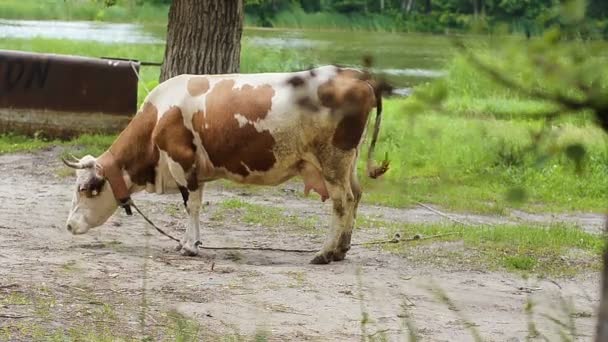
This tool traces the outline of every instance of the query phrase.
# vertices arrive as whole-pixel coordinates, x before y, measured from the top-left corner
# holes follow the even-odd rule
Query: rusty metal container
[[[16,132],[26,134],[36,133],[51,137],[67,138],[82,133],[105,133],[118,132],[125,127],[137,108],[137,85],[138,81],[135,71],[139,71],[139,62],[133,61],[101,59],[84,57],[50,54],[31,53],[18,51],[0,50],[0,132]]]

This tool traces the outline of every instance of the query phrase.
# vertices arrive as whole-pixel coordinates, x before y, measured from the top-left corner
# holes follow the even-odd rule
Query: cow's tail
[[[373,85],[374,93],[376,100],[376,115],[374,127],[372,135],[372,139],[370,143],[368,151],[367,168],[367,172],[369,177],[374,179],[379,177],[385,173],[389,168],[389,162],[387,156],[378,166],[373,159],[373,156],[380,128],[382,111],[382,93],[383,91],[382,86]]]

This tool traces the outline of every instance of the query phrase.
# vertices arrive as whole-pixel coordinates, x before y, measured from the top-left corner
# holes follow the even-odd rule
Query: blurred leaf
[[[576,143],[577,144],[572,144],[566,147],[565,152],[568,157],[576,162],[581,162],[583,159],[586,153],[586,151],[585,147],[580,144]]]
[[[565,149],[566,156],[575,162],[577,172],[581,172],[582,170],[583,161],[586,153],[586,151],[585,147],[580,144],[576,143],[574,144],[568,145]]]
[[[540,168],[544,167],[548,160],[549,162],[550,158],[550,155],[545,153],[539,156],[536,159],[534,164],[536,168]]]
[[[561,14],[564,21],[570,23],[578,22],[583,20],[585,16],[587,1],[585,0],[564,0],[561,4]]]
[[[418,90],[415,95],[423,101],[429,104],[439,105],[442,102],[447,98],[448,92],[447,86],[445,81],[441,80],[438,80]]]
[[[506,195],[506,200],[513,203],[521,203],[526,201],[527,199],[527,193],[525,189],[521,187],[515,187],[510,189],[509,189]]]
[[[543,36],[544,41],[550,44],[554,44],[558,43],[561,37],[561,32],[559,28],[557,27],[553,27],[547,30],[546,30]],[[537,47],[535,48],[539,48],[541,47]]]

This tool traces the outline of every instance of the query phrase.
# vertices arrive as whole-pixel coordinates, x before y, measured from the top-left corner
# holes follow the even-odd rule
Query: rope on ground
[[[420,240],[424,240],[443,237],[448,236],[461,234],[461,232],[447,232],[449,233],[436,234],[434,235],[424,236],[420,234],[416,234],[410,238],[402,239],[400,234],[396,232],[392,239],[388,240],[382,240],[351,244],[351,246],[360,246],[373,245],[384,244],[395,243],[408,242]]]
[[[416,234],[410,238],[402,239],[401,234],[396,232],[392,239],[388,240],[381,240],[351,244],[351,246],[363,246],[400,243],[437,238],[453,235],[461,234],[463,232],[450,232],[446,233],[424,236],[420,234]],[[236,246],[232,247],[222,246],[202,246],[199,240],[195,245],[200,249],[213,250],[247,250],[270,251],[282,252],[301,253],[313,253],[319,251],[316,249],[289,249],[269,247],[240,247]],[[145,215],[142,212],[131,200],[129,204],[143,217],[146,222],[156,229],[159,233],[181,244],[180,240],[167,233],[156,225]],[[456,221],[464,225],[471,225],[457,221]],[[426,207],[432,210],[436,210],[428,207]],[[450,218],[447,214],[446,217]],[[420,203],[422,206],[426,206]]]
[[[476,225],[466,222],[462,221],[442,212],[427,205],[417,201],[415,203],[434,213],[439,215],[452,221],[460,224],[466,226],[474,226]]]
[[[263,247],[238,247],[208,246],[198,245],[198,247],[202,249],[213,250],[249,250],[272,251],[282,252],[305,253],[313,253],[319,251],[316,249],[285,249],[281,248]]]

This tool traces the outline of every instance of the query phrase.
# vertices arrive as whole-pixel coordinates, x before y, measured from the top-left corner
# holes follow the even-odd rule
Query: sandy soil
[[[461,265],[434,267],[427,263],[414,263],[376,248],[353,247],[345,261],[323,266],[308,264],[311,254],[261,251],[203,251],[199,257],[183,257],[174,251],[175,244],[149,228],[139,216],[127,217],[120,210],[103,226],[83,236],[72,236],[63,228],[71,200],[72,178],[59,176],[58,149],[28,154],[0,155],[0,340],[48,339],[50,334],[81,337],[88,333],[140,338],[145,335],[154,340],[169,340],[198,324],[200,339],[212,340],[220,337],[265,335],[270,340],[358,341],[363,333],[392,341],[406,341],[409,333],[406,323],[413,324],[422,341],[471,341],[468,319],[487,341],[523,341],[529,332],[524,309],[529,298],[536,303],[534,321],[538,329],[551,340],[556,340],[559,327],[543,314],[575,321],[577,340],[588,341],[593,336],[599,281],[599,274],[581,275],[575,279],[543,280],[526,280],[514,274],[466,269]],[[317,248],[322,244],[324,229],[320,227],[313,231],[288,226],[270,229],[241,223],[228,215],[225,220],[212,219],[213,208],[226,198],[237,197],[249,203],[264,204],[303,216],[328,218],[330,205],[300,198],[297,184],[288,184],[279,188],[249,192],[216,185],[206,191],[205,200],[209,202],[202,215],[203,244],[215,246],[266,246],[290,248]],[[175,234],[183,232],[188,221],[179,206],[180,197],[143,194],[133,198],[153,220]],[[602,224],[601,215],[532,215],[517,212],[509,217],[452,214],[469,222],[489,224],[516,222],[523,220],[548,222],[564,220],[577,223],[589,231],[598,231]],[[360,213],[389,220],[415,222],[433,222],[445,219],[424,208],[398,209],[362,205]],[[353,243],[386,237],[378,230],[359,230],[353,234]],[[442,288],[453,303],[440,302],[429,288]],[[572,303],[569,316],[563,309],[562,298]],[[362,318],[368,316],[368,323],[361,325]],[[180,209],[170,213],[167,207]]]

